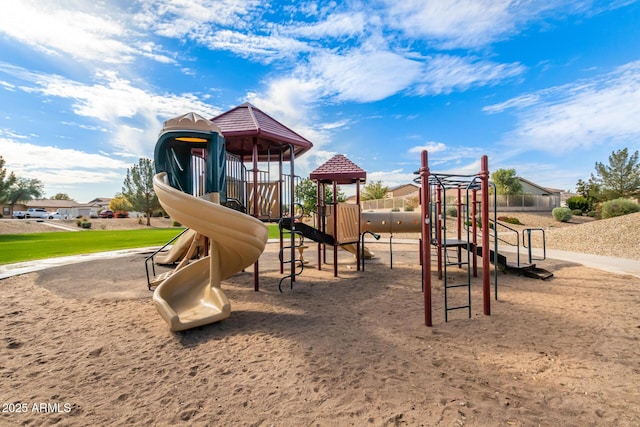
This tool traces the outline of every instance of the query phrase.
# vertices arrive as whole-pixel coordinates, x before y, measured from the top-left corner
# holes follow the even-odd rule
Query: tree
[[[153,188],[153,179],[155,168],[152,160],[145,158],[140,158],[138,164],[133,166],[127,170],[127,174],[123,184],[122,195],[130,202],[133,209],[146,214],[147,222],[147,226],[152,225],[150,220],[153,210],[160,208],[159,202]]]
[[[6,201],[12,206],[19,201],[31,200],[34,198],[41,198],[44,193],[44,187],[41,181],[37,179],[21,178],[16,178],[14,184],[10,187]]]
[[[133,207],[127,198],[121,195],[122,194],[117,194],[114,198],[110,200],[109,209],[115,212],[125,212],[132,211]]]
[[[636,150],[630,157],[627,148],[619,150],[612,152],[608,159],[610,164],[606,165],[597,161],[595,165],[596,173],[595,181],[601,184],[603,200],[611,200],[619,198],[627,198],[640,196],[640,171],[639,154]]]
[[[302,204],[305,216],[317,210],[317,185],[309,178],[305,178],[295,187],[295,198]],[[325,192],[325,203],[329,204],[333,202],[333,189],[327,186]],[[338,185],[337,190],[337,198],[338,202],[343,202],[346,200],[346,196]]]
[[[14,173],[12,171],[7,177],[7,169],[3,167],[5,166],[5,161],[1,155],[0,157],[0,204],[5,203],[9,196],[9,192],[11,187],[13,186],[17,179]]]
[[[385,198],[389,190],[388,186],[383,186],[380,180],[376,182],[373,182],[366,185],[363,189],[361,195],[361,200],[365,201],[370,200],[376,200]]]
[[[593,210],[595,204],[599,202],[601,198],[601,189],[600,184],[597,183],[594,176],[592,174],[590,178],[587,182],[580,179],[576,184],[576,191],[583,197],[587,200],[588,204],[588,211]]]
[[[52,197],[50,198],[53,200],[72,200],[68,194],[64,193],[58,193]]]
[[[523,190],[521,183],[517,177],[515,169],[501,169],[497,169],[491,176],[491,179],[494,183],[496,187],[496,193],[500,195],[516,195],[521,194]]]

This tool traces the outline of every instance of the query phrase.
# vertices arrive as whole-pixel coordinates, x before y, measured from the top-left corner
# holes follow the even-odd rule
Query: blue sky
[[[588,179],[597,161],[606,162],[612,151],[626,147],[633,151],[640,149],[640,1],[557,0],[410,0],[342,1],[164,0],[90,1],[22,0],[4,3],[0,21],[0,148],[8,169],[23,177],[41,179],[48,197],[63,191],[82,203],[97,197],[111,197],[121,190],[126,171],[141,157],[150,157],[163,121],[192,110],[208,118],[248,101],[312,141],[315,147],[296,162],[296,172],[304,176],[335,154],[342,153],[368,172],[368,179],[392,186],[409,182],[419,166],[420,150],[429,149],[432,172],[477,173],[481,155],[488,154],[490,170],[514,167],[520,176],[545,186],[572,191],[578,179]]]

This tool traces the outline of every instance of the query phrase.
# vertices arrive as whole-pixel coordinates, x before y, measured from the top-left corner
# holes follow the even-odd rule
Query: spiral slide
[[[175,220],[209,238],[209,255],[196,261],[177,271],[161,283],[154,291],[153,301],[159,313],[173,331],[180,331],[220,321],[230,316],[231,307],[221,287],[221,281],[233,275],[256,262],[264,250],[267,240],[267,228],[262,222],[248,215],[225,207],[211,201],[192,196],[170,186],[165,171],[154,176],[153,182],[155,193],[166,212]]]

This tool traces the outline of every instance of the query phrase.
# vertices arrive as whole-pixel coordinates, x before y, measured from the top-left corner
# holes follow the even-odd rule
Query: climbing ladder
[[[476,194],[480,189],[480,177],[476,175],[469,175],[432,174],[429,176],[430,196],[429,207],[431,220],[429,230],[431,246],[435,248],[438,264],[438,279],[443,280],[445,313],[445,321],[449,320],[449,312],[459,310],[466,310],[470,319],[471,316],[471,276],[477,277],[477,256],[482,255],[481,248],[477,241],[479,233],[477,228],[479,221],[477,209],[478,202]],[[456,225],[451,233],[448,227],[447,212],[452,205],[447,199],[454,199],[456,210]],[[496,263],[497,250],[490,250],[491,263]],[[497,271],[494,270],[494,293],[497,300]],[[494,219],[488,218],[490,223],[495,223],[495,202],[494,209],[489,215],[493,214]],[[453,274],[452,267],[459,269],[461,274]],[[463,204],[462,192],[463,188],[466,194]],[[458,289],[465,293],[460,296]],[[463,236],[463,227],[467,236]],[[451,192],[457,193],[452,197]]]
[[[294,236],[291,240],[291,244],[282,246],[279,252],[279,260],[281,265],[288,264],[291,266],[289,274],[281,278],[278,284],[278,288],[280,292],[283,292],[282,287],[283,282],[288,279],[290,280],[290,289],[293,289],[293,284],[295,281],[295,277],[299,276],[304,271],[304,260],[302,257],[303,250],[307,247],[304,243],[304,236],[302,232],[295,229],[296,225],[295,220],[291,226],[291,218],[281,218],[278,224],[280,232],[281,234],[284,229],[289,229],[291,234]],[[289,250],[290,255],[288,260],[285,260],[284,254],[286,250]],[[288,228],[284,223],[288,221]]]

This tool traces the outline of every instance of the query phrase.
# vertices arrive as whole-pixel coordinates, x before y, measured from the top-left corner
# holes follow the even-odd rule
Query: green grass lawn
[[[80,232],[54,232],[19,234],[0,234],[0,264],[4,264],[56,257],[151,246],[161,246],[180,233],[184,228],[156,228],[152,229],[116,230],[92,230]],[[269,238],[279,238],[279,232],[277,224],[267,224]]]
[[[32,260],[64,256],[132,248],[152,246],[161,246],[180,233],[184,228],[159,228],[157,229],[110,230],[95,230],[80,232],[54,232],[19,234],[10,234],[0,235],[0,264],[4,264]]]

